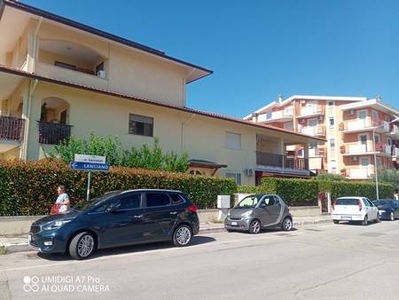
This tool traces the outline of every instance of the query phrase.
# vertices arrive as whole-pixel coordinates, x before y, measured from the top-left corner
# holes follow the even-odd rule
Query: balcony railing
[[[301,130],[300,129],[301,133],[314,136],[325,136],[326,134],[325,126],[323,125],[318,125],[316,126],[311,126],[303,127]]]
[[[388,133],[389,131],[389,123],[387,122],[378,122],[369,118],[365,118],[367,119],[359,119],[348,121],[344,121],[339,124],[339,130],[344,131],[361,131],[374,130],[377,132],[384,133],[382,132]]]
[[[298,113],[297,117],[303,117],[320,115],[324,115],[325,113],[325,107],[322,105],[310,105],[312,106],[301,107]]]
[[[372,142],[368,142],[364,144],[358,143],[345,143],[347,144],[341,146],[340,149],[340,153],[343,154],[355,155],[368,154],[372,154],[375,152],[383,153],[387,155],[391,155],[391,146],[383,143],[376,143],[375,146]]]
[[[256,151],[256,161],[257,165],[260,165],[268,167],[278,168],[282,168],[300,170],[306,170],[308,169],[304,166],[308,166],[308,159],[291,157],[290,156],[268,153]]]
[[[24,128],[25,120],[20,118],[1,116],[0,119],[0,140],[9,140],[21,142],[23,140]]]
[[[71,135],[71,129],[72,125],[53,123],[38,122],[39,130],[39,143],[44,144],[49,144],[53,145],[55,144],[59,144],[64,140],[68,139]]]

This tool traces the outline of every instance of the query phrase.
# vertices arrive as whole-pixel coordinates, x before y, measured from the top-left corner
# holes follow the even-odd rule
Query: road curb
[[[26,242],[26,243],[21,242],[21,236],[20,239],[17,243],[13,243],[8,240],[13,238],[3,238],[2,241],[4,245],[2,245],[5,249],[6,254],[10,253],[23,252],[33,251],[37,251]],[[199,234],[213,233],[224,232],[226,231],[223,224],[206,224],[199,230]],[[327,223],[331,222],[331,219],[320,219],[318,220],[306,220],[294,221],[293,224],[294,228],[295,226],[310,225],[320,223]]]

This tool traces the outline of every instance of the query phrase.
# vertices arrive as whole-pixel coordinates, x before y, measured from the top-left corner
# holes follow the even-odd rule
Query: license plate
[[[231,223],[232,226],[237,226],[237,222],[234,221],[232,222]]]
[[[352,220],[352,217],[348,216],[343,216],[342,215],[341,220]]]

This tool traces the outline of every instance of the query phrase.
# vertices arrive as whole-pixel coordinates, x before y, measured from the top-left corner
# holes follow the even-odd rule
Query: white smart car
[[[335,224],[337,224],[341,221],[357,221],[362,223],[362,225],[367,225],[369,221],[379,222],[379,214],[377,206],[368,199],[369,198],[363,197],[354,196],[352,197],[340,197],[335,200],[332,209],[332,219]]]

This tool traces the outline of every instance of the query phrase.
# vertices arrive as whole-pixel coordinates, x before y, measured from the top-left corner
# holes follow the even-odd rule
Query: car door
[[[106,247],[128,244],[140,242],[143,237],[143,215],[141,209],[141,193],[137,192],[132,193],[120,194],[119,196],[111,201],[104,214],[101,231],[101,246]]]
[[[367,211],[368,219],[371,220],[376,220],[378,217],[378,207],[368,199],[364,197],[365,207]]]
[[[279,214],[280,216],[281,205],[278,200],[272,195],[265,195],[261,200],[256,210],[257,210],[257,216],[260,220],[263,227],[268,227],[274,225],[278,223]]]
[[[170,235],[178,216],[179,212],[175,206],[171,205],[171,199],[168,192],[156,191],[151,191],[144,194],[143,209],[143,217],[144,231],[145,239],[150,241],[163,240],[169,239],[169,235]]]
[[[394,210],[395,218],[399,217],[399,201],[397,200],[393,200],[393,204]]]

